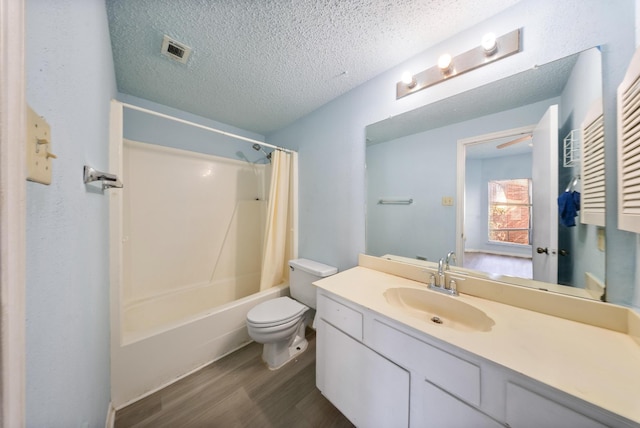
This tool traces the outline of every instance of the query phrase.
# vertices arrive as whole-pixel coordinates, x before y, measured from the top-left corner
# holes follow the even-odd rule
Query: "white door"
[[[533,233],[532,239],[533,259],[533,279],[546,282],[557,283],[558,211],[557,201],[558,191],[558,105],[551,105],[534,130],[532,139],[533,147],[532,151]]]

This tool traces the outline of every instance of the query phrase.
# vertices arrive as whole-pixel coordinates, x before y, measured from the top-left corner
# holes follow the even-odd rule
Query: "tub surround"
[[[118,409],[251,342],[245,324],[247,312],[262,301],[288,295],[288,282],[259,293],[259,283],[269,171],[267,165],[186,150],[123,139],[125,117],[129,127],[140,131],[140,123],[127,114],[122,104],[114,100],[111,105],[110,171],[123,178],[125,188],[109,194],[111,306],[111,403]],[[177,127],[155,122],[154,131],[164,130],[164,145],[177,135]],[[197,140],[180,147],[192,149]],[[197,134],[192,128],[190,136]]]
[[[480,332],[459,331],[413,317],[404,310],[389,304],[383,294],[387,289],[400,287],[424,289],[429,276],[424,267],[368,256],[360,255],[359,266],[315,283],[321,294],[326,292],[378,314],[418,335],[426,337],[433,342],[449,345],[503,367],[634,422],[640,424],[640,369],[640,316],[630,309],[610,304],[468,277],[458,283],[459,299],[483,311],[496,322],[490,331]]]

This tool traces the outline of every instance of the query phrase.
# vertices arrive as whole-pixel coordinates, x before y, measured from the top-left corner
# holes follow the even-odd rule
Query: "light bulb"
[[[406,71],[402,74],[401,81],[410,89],[416,86],[416,80],[412,74],[408,71]]]
[[[452,62],[452,58],[450,54],[444,54],[439,57],[438,62],[438,67],[443,73],[447,73],[451,70]]]
[[[497,42],[496,37],[494,33],[486,33],[482,38],[481,44],[483,48],[484,52],[486,56],[490,56],[494,54],[497,50]]]

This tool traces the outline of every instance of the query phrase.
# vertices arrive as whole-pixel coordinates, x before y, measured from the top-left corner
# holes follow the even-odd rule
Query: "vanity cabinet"
[[[480,403],[480,372],[478,367],[429,345],[420,342],[376,320],[371,324],[367,311],[351,306],[333,296],[319,294],[318,301],[316,376],[318,388],[343,414],[359,427],[383,427],[432,426],[443,427],[468,426],[493,428],[503,426],[464,402]],[[372,343],[365,343],[364,324],[368,330],[366,336],[370,336]]]
[[[358,427],[449,427],[574,428],[630,427],[637,426],[597,407],[477,356],[333,294],[320,288],[318,292],[317,333],[317,386],[323,394]]]
[[[358,427],[406,427],[409,423],[409,373],[397,365],[361,344],[362,318],[361,314],[330,299],[324,298],[318,303],[319,311],[323,316],[316,323],[317,337],[317,386],[328,399],[350,420]],[[342,327],[345,331],[333,326],[330,322]]]
[[[463,358],[404,333],[398,328],[372,315],[371,320],[367,324],[366,344],[376,351],[409,370],[411,379],[410,404],[410,427],[455,427],[495,428],[504,426],[481,411],[481,367],[479,362]]]

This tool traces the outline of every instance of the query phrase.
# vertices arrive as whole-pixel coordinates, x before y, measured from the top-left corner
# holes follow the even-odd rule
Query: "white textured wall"
[[[365,127],[369,124],[527,69],[598,45],[603,45],[603,62],[607,164],[607,270],[608,296],[612,302],[631,304],[634,292],[635,236],[616,231],[615,162],[615,90],[622,77],[635,46],[635,1],[571,0],[560,2],[553,0],[524,0],[500,14],[433,47],[334,100],[282,130],[268,135],[268,142],[298,149],[300,153],[300,255],[346,269],[357,264],[357,254],[365,249],[364,209],[365,205]],[[477,45],[480,37],[488,31],[503,34],[516,28],[523,28],[522,52],[492,65],[478,69],[397,101],[395,97],[395,85],[404,69],[421,70],[433,65],[444,50],[457,54]]]
[[[85,163],[100,169],[107,168],[109,101],[115,94],[115,81],[104,2],[99,0],[27,0],[26,17],[27,102],[51,125],[52,151],[59,158],[53,161],[53,183],[49,186],[27,182],[27,197],[26,374],[26,421],[28,427],[104,427],[110,398],[109,351],[108,202],[107,195],[88,191],[82,181],[82,168]]]

